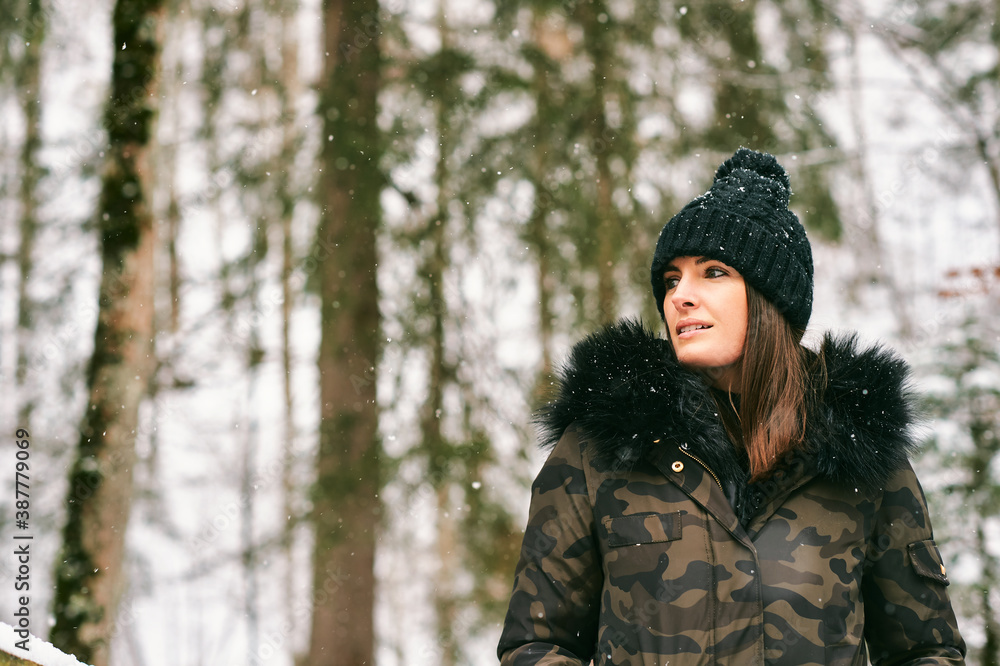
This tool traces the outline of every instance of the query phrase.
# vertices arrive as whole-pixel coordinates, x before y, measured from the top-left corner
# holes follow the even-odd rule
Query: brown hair
[[[734,423],[729,409],[720,406],[719,413],[724,415],[723,422],[734,444],[743,444],[749,457],[751,480],[758,480],[768,472],[783,455],[801,445],[805,432],[810,395],[810,380],[816,370],[823,372],[822,358],[800,345],[804,331],[792,327],[776,307],[747,283],[748,321],[743,354],[740,360],[739,405],[735,413],[739,422]]]

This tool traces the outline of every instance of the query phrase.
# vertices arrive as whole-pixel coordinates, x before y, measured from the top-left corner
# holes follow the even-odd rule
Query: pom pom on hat
[[[759,175],[776,181],[789,193],[791,188],[789,177],[784,169],[773,155],[758,152],[745,148],[740,148],[728,159],[720,165],[716,172],[714,179],[719,180],[726,178],[739,169],[750,171]]]
[[[804,229],[796,216],[788,208],[790,181],[784,169],[772,155],[741,148],[718,168],[711,189],[690,202],[662,228],[651,265],[651,282],[660,315],[664,317],[663,304],[666,293],[663,277],[664,269],[673,258],[680,256],[704,256],[719,260],[737,269],[744,279],[776,306],[794,328],[805,330],[811,313],[813,285],[813,266],[811,248]]]

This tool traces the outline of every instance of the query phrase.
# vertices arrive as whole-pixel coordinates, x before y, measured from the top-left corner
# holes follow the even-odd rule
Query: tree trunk
[[[600,17],[606,15],[606,8],[603,2],[582,4],[578,9],[586,38],[585,42],[592,61],[592,73],[593,97],[587,120],[590,143],[596,165],[597,188],[594,214],[596,218],[596,251],[595,255],[598,280],[598,320],[602,325],[617,319],[618,300],[615,273],[622,232],[612,201],[613,179],[610,164],[610,156],[612,137],[606,111],[605,90],[612,75],[612,47],[609,34]]]
[[[284,525],[282,536],[282,549],[285,560],[285,587],[289,592],[285,601],[285,619],[293,627],[295,602],[291,592],[297,589],[297,578],[293,555],[294,531],[297,525],[296,490],[293,475],[295,464],[295,447],[294,402],[292,390],[293,370],[291,324],[295,294],[292,283],[295,259],[293,246],[292,223],[297,197],[293,187],[293,170],[299,143],[295,111],[299,90],[297,15],[298,0],[287,0],[280,17],[282,27],[281,74],[278,92],[280,100],[283,141],[280,165],[275,165],[280,175],[278,196],[281,205],[282,255],[281,282],[282,293],[281,314],[281,341],[283,413],[282,485]]]
[[[379,166],[381,143],[376,118],[380,75],[378,5],[376,0],[327,0],[324,5],[326,69],[320,85],[321,111],[324,121],[320,193],[321,212],[316,249],[321,302],[321,337],[318,361],[321,409],[312,520],[316,531],[313,570],[314,602],[308,662],[311,666],[372,665],[374,652],[375,544],[380,521],[380,447],[377,434],[376,369],[379,353],[380,320],[378,307],[376,238],[380,220],[379,196],[384,181]]]
[[[857,51],[857,35],[861,33],[863,26],[845,22],[850,62],[850,77],[847,87],[851,123],[857,143],[857,154],[852,167],[854,179],[862,189],[859,214],[851,216],[853,221],[849,223],[853,232],[848,235],[847,240],[859,266],[848,282],[848,297],[854,305],[860,302],[860,293],[863,287],[879,280],[883,282],[889,294],[889,300],[898,325],[900,338],[908,341],[912,336],[913,328],[907,305],[913,299],[902,293],[893,271],[885,270],[886,263],[879,232],[881,213],[876,201],[867,167],[867,152],[868,140],[863,117],[863,93],[860,56]]]
[[[537,259],[536,280],[538,295],[537,309],[539,342],[542,353],[542,363],[537,378],[534,394],[539,398],[548,390],[553,370],[552,351],[553,329],[553,314],[552,301],[555,288],[551,262],[552,244],[549,239],[548,218],[554,205],[553,196],[546,190],[545,177],[550,172],[551,152],[549,137],[550,118],[558,113],[552,94],[549,68],[540,65],[533,68],[532,89],[537,107],[530,163],[530,178],[534,188],[534,203],[527,227],[527,239],[532,246]],[[536,9],[533,19],[533,39],[548,56],[554,60],[561,54],[553,50],[551,54],[545,47],[548,34],[545,30],[542,11]],[[548,38],[560,46],[565,42],[557,39],[563,35]]]
[[[450,498],[450,484],[443,483],[436,491],[437,514],[436,519],[438,568],[434,576],[434,608],[437,621],[437,639],[438,651],[435,663],[439,666],[456,666],[460,657],[458,641],[461,639],[456,630],[458,611],[454,581],[462,566],[458,551],[457,521],[455,514],[455,508]]]
[[[150,373],[153,330],[153,256],[155,233],[148,197],[151,191],[150,150],[158,74],[160,16],[162,0],[118,0],[114,9],[114,56],[110,100],[104,118],[110,141],[103,173],[99,215],[103,268],[94,351],[88,370],[89,397],[68,489],[66,525],[62,535],[62,552],[55,570],[54,621],[50,637],[55,646],[94,666],[107,666],[119,598],[124,586],[125,536],[132,498],[132,475],[139,406],[146,392]]]
[[[18,289],[18,334],[16,380],[19,393],[26,398],[18,407],[18,423],[30,431],[34,401],[27,386],[29,368],[28,341],[32,335],[33,304],[28,291],[29,278],[33,268],[33,254],[37,229],[37,212],[36,189],[42,174],[36,160],[41,144],[40,126],[41,106],[41,47],[45,37],[46,15],[42,10],[40,2],[28,2],[25,19],[28,30],[24,37],[27,41],[23,60],[18,67],[18,87],[23,100],[25,127],[25,138],[21,151],[21,163],[22,173],[20,187],[21,217],[18,257],[19,280]]]
[[[260,358],[255,352],[256,334],[251,335],[251,348],[248,354],[248,364],[246,370],[247,392],[245,405],[247,421],[240,493],[240,541],[244,596],[243,613],[246,621],[247,633],[247,644],[251,650],[257,650],[260,641],[258,602],[257,559],[257,546],[254,535],[255,527],[255,505],[256,493],[254,481],[257,475],[256,466],[259,427],[256,400]],[[255,287],[251,295],[252,300],[256,291]]]
[[[996,578],[996,559],[989,551],[985,542],[984,533],[986,525],[984,520],[979,520],[976,535],[977,558],[984,566],[982,581],[977,590],[981,604],[980,611],[984,627],[985,639],[980,657],[982,666],[1000,666],[1000,627],[990,597],[995,588]]]
[[[445,325],[448,309],[444,288],[445,273],[449,263],[449,221],[448,204],[453,186],[448,161],[454,141],[448,116],[449,108],[456,96],[447,76],[436,73],[433,78],[435,125],[439,149],[434,176],[437,191],[436,212],[429,220],[426,238],[432,245],[431,256],[427,258],[422,271],[428,290],[431,324],[429,340],[429,372],[427,388],[428,396],[423,406],[420,428],[428,465],[428,475],[437,495],[437,509],[436,522],[439,565],[434,577],[433,605],[437,623],[437,665],[454,666],[458,659],[453,627],[456,614],[455,591],[452,582],[461,565],[455,551],[455,516],[449,500],[453,455],[441,427],[444,409],[444,392],[453,375],[446,358]],[[443,52],[451,47],[443,3],[438,5],[438,25]]]

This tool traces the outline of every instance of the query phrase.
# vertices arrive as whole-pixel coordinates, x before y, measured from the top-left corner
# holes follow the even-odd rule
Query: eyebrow
[[[696,261],[696,265],[700,265],[714,260],[713,258],[705,256],[701,256]],[[663,272],[675,271],[679,272],[679,270],[674,264],[670,263],[664,267]]]

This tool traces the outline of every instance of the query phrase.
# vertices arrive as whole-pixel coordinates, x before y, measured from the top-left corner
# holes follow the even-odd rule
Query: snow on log
[[[49,643],[30,635],[25,639],[10,625],[0,622],[0,666],[86,666],[73,657],[62,652]],[[28,650],[22,649],[26,645]]]

